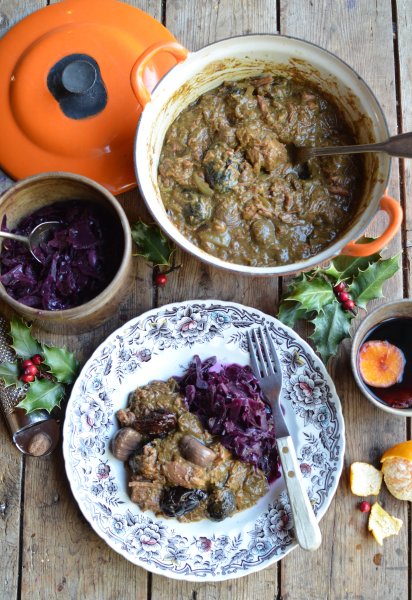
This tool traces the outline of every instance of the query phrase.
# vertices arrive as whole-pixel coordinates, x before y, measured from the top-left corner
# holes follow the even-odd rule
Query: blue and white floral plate
[[[222,363],[249,364],[246,331],[255,325],[268,325],[278,349],[283,369],[282,401],[309,497],[319,520],[324,515],[335,493],[342,468],[344,451],[344,425],[340,403],[333,384],[323,365],[308,345],[292,330],[273,318],[255,309],[232,303],[217,301],[189,301],[170,305],[148,312],[128,322],[108,337],[87,362],[74,386],[67,408],[64,426],[64,454],[67,473],[75,497],[85,517],[103,540],[128,560],[153,572],[174,578],[196,581],[223,580],[246,575],[275,563],[296,546],[291,513],[283,478],[278,479],[267,494],[254,506],[219,523],[208,520],[183,524],[174,519],[162,519],[149,512],[143,512],[129,499],[124,465],[113,457],[109,449],[109,441],[118,427],[115,416],[117,410],[126,406],[129,393],[139,386],[154,380],[182,374],[195,353],[204,359],[215,354]]]

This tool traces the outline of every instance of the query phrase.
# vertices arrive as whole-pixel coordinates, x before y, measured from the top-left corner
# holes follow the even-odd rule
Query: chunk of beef
[[[162,465],[162,472],[166,479],[169,485],[176,486],[181,486],[190,489],[206,489],[208,482],[208,476],[206,470],[203,468],[188,462],[179,460],[177,461],[168,461]]]
[[[143,479],[129,481],[129,486],[131,489],[131,500],[139,505],[139,506],[143,511],[147,510],[151,510],[156,514],[161,513],[160,504],[160,500],[163,489],[163,484],[158,482],[154,482]]]
[[[268,172],[272,172],[276,167],[287,162],[287,153],[285,145],[280,142],[272,131],[255,125],[249,125],[244,127],[239,127],[236,132],[236,135],[241,147],[245,152],[248,159],[252,164],[256,173],[263,169]]]
[[[121,427],[132,427],[136,420],[136,415],[128,409],[121,409],[117,411],[116,415]]]
[[[190,157],[176,157],[172,158],[164,158],[159,167],[159,172],[162,177],[166,179],[171,179],[178,183],[181,186],[185,188],[189,188],[193,187],[192,177],[194,169],[194,164]]]
[[[163,483],[165,480],[160,471],[160,465],[157,461],[158,457],[158,452],[155,442],[144,445],[142,454],[138,454],[133,457],[133,467],[136,473],[151,481],[158,481]]]

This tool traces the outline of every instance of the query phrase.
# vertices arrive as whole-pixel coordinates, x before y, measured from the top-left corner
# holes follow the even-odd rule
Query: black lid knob
[[[83,94],[89,91],[95,83],[97,78],[97,72],[95,66],[87,60],[72,60],[63,70],[61,78],[62,84],[66,91],[75,94]]]
[[[98,64],[91,56],[84,54],[72,54],[62,58],[50,69],[47,79],[48,89],[59,104],[64,114],[68,117],[74,119],[84,119],[98,114],[104,109],[107,103],[108,97]]]

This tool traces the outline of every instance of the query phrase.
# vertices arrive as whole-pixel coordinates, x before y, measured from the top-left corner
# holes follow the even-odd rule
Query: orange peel
[[[390,458],[402,458],[408,460],[412,462],[412,440],[402,442],[390,448],[385,451],[381,458],[382,464],[386,460]]]
[[[350,484],[351,492],[355,495],[363,497],[372,495],[377,496],[380,490],[382,482],[382,472],[377,469],[372,465],[364,462],[355,462],[351,464],[350,471]]]
[[[405,358],[402,350],[386,341],[373,340],[364,343],[359,350],[358,361],[359,374],[366,384],[377,388],[387,388],[401,381],[403,375],[405,364]]]
[[[381,507],[378,502],[375,502],[371,509],[368,522],[368,527],[375,539],[381,546],[385,537],[398,534],[403,524],[402,520],[392,516]]]
[[[383,455],[381,459],[382,467],[382,471],[385,483],[390,493],[398,499],[412,502],[412,440],[398,444],[387,450]]]

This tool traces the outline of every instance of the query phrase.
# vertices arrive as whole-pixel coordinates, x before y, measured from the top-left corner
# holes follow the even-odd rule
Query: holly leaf
[[[340,281],[350,279],[357,276],[361,270],[362,271],[368,268],[370,264],[377,262],[382,258],[379,252],[366,257],[353,257],[341,255],[337,257],[333,260],[328,268],[324,270],[326,275]],[[370,242],[374,240],[374,238],[363,237],[357,242],[362,244]]]
[[[19,370],[18,366],[16,362],[4,362],[0,364],[0,380],[2,380],[6,388],[13,385],[20,387],[24,384],[18,379],[19,375]]]
[[[144,257],[155,266],[171,266],[171,259],[176,246],[168,239],[164,235],[157,225],[149,225],[141,221],[137,221],[132,227],[131,231],[132,237],[138,248],[138,254]]]
[[[349,336],[350,324],[353,317],[351,313],[344,311],[338,301],[335,300],[324,307],[311,322],[314,326],[314,331],[310,337],[326,365],[329,358],[336,354],[339,345],[342,340]]]
[[[18,407],[24,409],[28,413],[42,409],[48,411],[49,413],[56,407],[60,407],[60,402],[64,395],[64,387],[62,384],[45,379],[36,380],[30,384],[26,394],[22,401],[17,404]]]
[[[290,281],[289,280],[287,291],[282,295],[285,296],[285,297],[293,293],[294,290],[297,285],[306,279],[305,274],[301,273],[297,275]]]
[[[307,311],[320,311],[326,305],[334,300],[335,298],[331,283],[322,277],[315,277],[310,280],[305,277],[294,288],[293,293],[287,297],[288,301],[293,300],[301,303],[303,309]]]
[[[283,323],[288,326],[292,328],[297,320],[305,318],[308,314],[308,311],[302,307],[302,306],[299,302],[287,300],[285,300],[280,303],[279,310],[277,317]]]
[[[12,346],[19,357],[24,358],[31,358],[32,356],[41,352],[41,347],[35,338],[32,337],[31,332],[31,327],[21,319],[13,317],[10,324],[10,333],[13,341]]]
[[[70,352],[63,348],[50,347],[46,345],[42,345],[42,351],[44,355],[44,362],[49,367],[50,371],[59,383],[71,384],[76,377],[79,364],[73,353]]]
[[[366,308],[366,304],[371,300],[383,297],[382,287],[385,281],[393,276],[398,270],[400,266],[400,254],[387,259],[382,259],[370,265],[355,278],[349,288],[351,296],[359,307]]]

